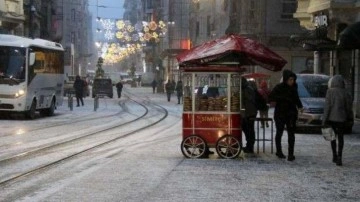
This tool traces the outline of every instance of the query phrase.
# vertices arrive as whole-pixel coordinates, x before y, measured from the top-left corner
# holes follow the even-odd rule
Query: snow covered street
[[[76,107],[70,112],[65,99],[63,106],[55,111],[55,116],[44,118],[40,117],[32,121],[17,118],[0,120],[0,160],[1,180],[6,179],[6,173],[15,173],[62,156],[70,154],[82,148],[123,135],[110,143],[95,148],[74,157],[40,170],[33,174],[21,177],[10,183],[0,186],[0,201],[173,201],[335,201],[359,201],[360,195],[360,125],[357,121],[354,126],[353,134],[345,136],[345,142],[342,167],[336,166],[332,161],[330,142],[325,141],[320,134],[296,134],[295,153],[296,159],[293,163],[280,159],[270,152],[270,143],[266,142],[265,154],[260,146],[260,154],[240,154],[239,158],[231,160],[219,159],[216,154],[204,159],[185,159],[179,147],[182,140],[182,105],[178,105],[174,94],[170,103],[166,101],[166,94],[153,94],[151,87],[132,88],[125,86],[122,99],[100,99],[99,109],[94,111],[92,97],[85,98],[85,107]],[[87,135],[95,131],[100,131],[94,135],[35,153],[27,159],[18,158],[10,161],[1,161],[16,155]],[[138,132],[133,131],[146,125],[155,122],[164,116],[164,111],[156,105],[164,107],[168,113],[166,118],[155,125]],[[283,138],[283,148],[287,156],[287,135],[285,130]],[[121,125],[145,114],[145,116],[137,121],[126,125]],[[266,137],[270,138],[270,128],[266,128]],[[130,99],[132,99],[146,106],[148,111],[143,107]],[[10,167],[14,161],[20,161]]]

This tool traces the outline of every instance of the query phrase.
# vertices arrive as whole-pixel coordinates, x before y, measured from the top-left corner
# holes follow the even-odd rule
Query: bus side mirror
[[[35,54],[33,51],[31,54],[30,52],[29,64],[30,66],[34,65],[35,61]]]

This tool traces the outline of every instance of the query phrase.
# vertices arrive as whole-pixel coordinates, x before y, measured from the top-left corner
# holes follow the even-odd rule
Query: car
[[[131,84],[133,82],[133,78],[127,73],[120,73],[120,79],[123,84]]]
[[[97,96],[106,96],[110,98],[113,98],[113,89],[112,80],[108,78],[95,78],[93,82],[92,91],[92,97],[94,98]]]
[[[297,129],[299,131],[312,131],[321,132],[322,118],[324,111],[326,93],[328,88],[328,82],[331,77],[327,75],[319,74],[297,74],[298,93],[303,106],[303,112],[298,114]],[[346,123],[345,133],[351,133],[353,125],[353,122],[350,121]]]
[[[67,96],[69,94],[75,94],[75,91],[73,87],[76,77],[76,75],[68,75],[66,80],[64,82],[64,91],[63,96]],[[90,95],[90,91],[89,86],[86,80],[86,77],[81,77],[81,78],[85,83],[84,91],[83,93],[83,97],[89,96]]]

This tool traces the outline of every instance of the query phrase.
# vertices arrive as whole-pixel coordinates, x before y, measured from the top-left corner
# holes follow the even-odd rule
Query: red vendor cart
[[[243,111],[241,101],[241,76],[248,65],[259,65],[273,71],[279,71],[287,62],[276,54],[262,45],[250,39],[235,35],[228,35],[221,38],[207,42],[177,56],[182,74],[182,79],[184,88],[183,107],[183,126],[181,148],[183,155],[188,158],[203,158],[209,155],[209,148],[215,148],[217,154],[222,158],[236,158],[241,151],[242,145],[241,115]]]

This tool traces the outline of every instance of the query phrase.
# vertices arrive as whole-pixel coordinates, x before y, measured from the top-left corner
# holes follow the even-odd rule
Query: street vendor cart
[[[273,71],[279,71],[287,62],[279,56],[262,45],[250,39],[235,35],[228,35],[221,38],[204,43],[188,51],[181,53],[177,57],[182,74],[184,98],[183,99],[183,123],[181,149],[184,156],[188,158],[200,158],[207,157],[210,152],[209,148],[214,148],[219,157],[224,158],[236,158],[241,151],[242,145],[242,141],[241,118],[244,111],[241,101],[242,97],[241,86],[241,76],[249,65],[259,65]]]
[[[184,97],[183,122],[183,140],[181,144],[181,148],[184,156],[193,158],[196,157],[206,157],[209,153],[208,148],[215,148],[218,155],[223,158],[234,158],[238,156],[241,150],[241,132],[240,95],[241,72],[239,68],[233,67],[224,67],[220,68],[214,67],[207,67],[205,71],[200,71],[201,68],[183,68]]]

